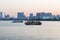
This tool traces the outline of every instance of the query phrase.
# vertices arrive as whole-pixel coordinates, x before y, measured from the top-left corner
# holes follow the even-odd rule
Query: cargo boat
[[[29,21],[25,22],[25,25],[39,25],[43,24],[39,21]]]

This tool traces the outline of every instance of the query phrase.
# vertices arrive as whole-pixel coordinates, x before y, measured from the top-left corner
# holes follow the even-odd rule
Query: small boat
[[[12,23],[23,23],[23,21],[21,20],[13,20]]]
[[[24,25],[39,25],[43,24],[39,21],[29,21],[24,23],[26,24]]]

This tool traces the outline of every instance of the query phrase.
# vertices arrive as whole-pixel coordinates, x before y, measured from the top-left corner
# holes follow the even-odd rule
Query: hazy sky
[[[25,15],[27,15],[31,12],[35,14],[37,12],[44,12],[42,11],[47,12],[52,12],[54,14],[59,14],[60,12],[60,0],[0,0],[0,11],[2,11],[4,13],[10,13],[8,14],[16,16],[17,12],[22,11],[26,12],[25,13]]]

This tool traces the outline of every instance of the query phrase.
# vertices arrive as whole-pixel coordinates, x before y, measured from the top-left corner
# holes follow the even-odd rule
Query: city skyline
[[[16,12],[23,11],[26,13],[24,14],[28,16],[30,12],[34,13],[35,14],[37,12],[50,12],[54,14],[54,15],[59,14],[60,14],[60,10],[59,12],[60,8],[60,5],[59,7],[60,3],[60,0],[0,0],[0,11],[5,12],[3,13],[8,13],[13,16],[16,16]]]
[[[49,21],[47,20],[54,21],[60,21],[60,15],[52,15],[52,13],[48,12],[36,12],[36,15],[35,15],[32,13],[29,14],[29,16],[27,16],[23,13],[25,12],[17,12],[17,16],[16,14],[17,17],[12,16],[9,14],[4,15],[4,18],[3,16],[3,12],[0,12],[0,20],[42,20]]]
[[[20,11],[18,12],[23,12],[26,17],[28,17],[30,13],[31,14],[32,13],[34,17],[36,14],[37,13],[51,13],[51,14],[56,16],[57,15],[59,15],[60,15],[60,14],[57,14],[56,15],[54,14],[51,12],[37,12],[33,13],[33,12],[28,13],[28,14],[27,16],[24,11]],[[3,18],[5,15],[10,15],[11,17],[15,17],[16,19],[17,15],[17,13],[18,13],[17,11],[15,15],[11,15],[11,13],[7,12],[9,13],[5,12],[0,11],[1,12],[2,12],[3,16],[2,14]]]

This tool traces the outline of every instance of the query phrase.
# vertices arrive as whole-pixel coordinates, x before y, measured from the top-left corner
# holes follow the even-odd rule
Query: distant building
[[[30,13],[29,19],[34,19],[33,16],[33,15],[34,14]]]
[[[56,19],[60,19],[60,15],[56,15],[55,17]]]
[[[37,13],[36,16],[39,17],[40,17],[41,13]]]
[[[36,14],[36,19],[42,19],[43,16],[42,13],[38,12]]]
[[[53,18],[52,13],[48,13],[42,12],[41,13],[37,13],[36,16],[37,19],[52,19]]]
[[[5,15],[4,19],[10,19],[10,15]]]
[[[4,18],[2,16],[2,12],[0,12],[0,19]]]
[[[46,19],[53,19],[52,13],[47,13],[43,14],[43,17],[41,18]]]
[[[25,18],[24,12],[18,12],[17,17],[18,19],[22,19],[21,20]]]

